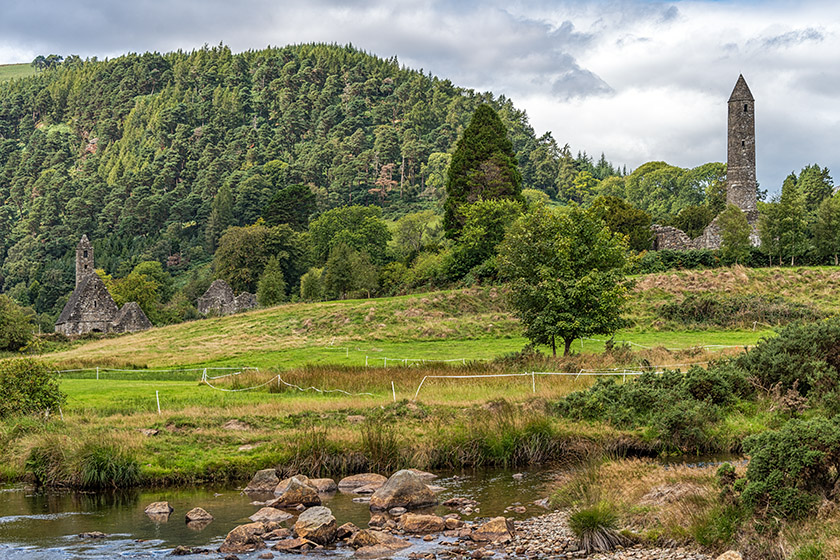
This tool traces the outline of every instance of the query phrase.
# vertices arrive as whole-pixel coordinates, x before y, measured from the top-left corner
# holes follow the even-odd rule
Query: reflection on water
[[[154,558],[167,555],[177,545],[217,548],[229,531],[237,525],[249,522],[248,517],[261,507],[250,504],[255,497],[245,495],[236,488],[205,487],[201,488],[141,490],[94,493],[38,493],[20,488],[10,488],[0,492],[0,558],[11,560],[69,560],[99,558]],[[530,503],[545,496],[554,473],[550,468],[540,471],[526,471],[523,480],[513,480],[511,471],[492,470],[447,474],[434,482],[447,489],[439,495],[441,501],[454,497],[468,497],[479,501],[480,513],[473,518],[503,515],[506,507],[518,502],[529,507],[525,517],[542,512]],[[323,497],[325,505],[331,509],[339,525],[349,521],[366,528],[370,515],[367,504],[352,502],[355,495],[339,494]],[[145,506],[156,501],[169,501],[175,511],[167,518],[152,519],[143,512]],[[186,524],[185,513],[195,507],[202,507],[214,516],[214,521],[198,524]],[[105,539],[80,539],[79,533],[100,531],[109,536]],[[430,545],[420,543],[415,547],[406,550],[403,556]],[[300,555],[287,556],[274,552],[275,558],[300,558]],[[340,549],[330,555],[347,555],[350,551]],[[438,513],[449,513],[448,508],[438,507]],[[256,559],[256,554],[239,557]],[[293,526],[294,518],[286,524]]]

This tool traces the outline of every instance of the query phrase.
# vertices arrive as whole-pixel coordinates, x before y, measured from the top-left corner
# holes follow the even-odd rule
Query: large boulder
[[[249,552],[264,548],[265,545],[261,536],[266,530],[265,524],[256,522],[235,527],[234,529],[229,532],[219,549],[220,553],[227,554],[231,553],[235,554]]]
[[[436,505],[438,501],[435,495],[415,473],[409,470],[400,470],[389,478],[386,483],[371,496],[370,507],[371,511],[379,511],[388,510],[395,507],[403,507],[409,510]]]
[[[400,517],[398,527],[406,533],[413,534],[426,534],[444,531],[446,528],[445,520],[437,515],[426,515],[407,513]]]
[[[248,518],[254,522],[281,522],[292,518],[293,516],[288,513],[273,507],[264,507]]]
[[[337,529],[335,518],[329,508],[322,506],[316,506],[308,509],[301,513],[294,526],[294,531],[300,538],[307,539],[322,545],[327,545],[335,541]]]
[[[295,476],[279,484],[274,492],[278,497],[265,505],[277,508],[292,508],[299,505],[307,506],[319,506],[321,502],[317,489],[311,485],[306,477],[299,477]]]
[[[497,517],[490,520],[472,531],[470,538],[475,541],[490,541],[488,542],[502,541],[511,537],[514,535],[514,525],[512,521],[504,517]]]
[[[384,484],[388,479],[384,476],[373,473],[363,473],[346,477],[340,480],[338,484],[338,489],[345,492],[351,492],[357,488],[374,484]]]
[[[333,493],[337,491],[338,487],[336,483],[333,479],[329,478],[320,478],[316,479],[309,479],[309,483],[316,488],[317,492],[323,494]]]
[[[275,469],[264,469],[257,472],[246,487],[244,492],[251,492],[272,493],[275,489],[280,481],[276,473]]]

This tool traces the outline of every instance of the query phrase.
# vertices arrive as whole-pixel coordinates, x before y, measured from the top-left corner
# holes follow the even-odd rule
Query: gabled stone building
[[[212,312],[219,315],[226,315],[235,313],[256,307],[257,303],[256,296],[248,292],[243,292],[235,297],[232,288],[223,280],[217,279],[210,286],[204,294],[198,299],[197,308],[201,314],[206,315]]]
[[[100,277],[94,272],[93,248],[86,235],[83,235],[76,249],[76,286],[55,324],[55,331],[69,336],[86,334],[92,332],[134,332],[151,328],[152,324],[137,303],[131,302],[119,309]]]
[[[751,228],[750,240],[756,247],[759,243],[757,228],[758,219],[755,144],[755,100],[743,76],[740,74],[728,102],[726,203],[735,205],[744,213]],[[722,241],[720,228],[716,217],[698,238],[691,239],[682,231],[674,227],[654,225],[652,229],[654,236],[653,249],[719,249]]]

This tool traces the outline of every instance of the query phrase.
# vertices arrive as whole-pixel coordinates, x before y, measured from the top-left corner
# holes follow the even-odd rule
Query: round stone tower
[[[727,162],[727,204],[733,204],[745,212],[750,213],[757,210],[755,151],[755,128],[754,99],[744,77],[740,75],[728,102],[728,139]]]
[[[76,285],[77,287],[86,275],[94,273],[94,261],[93,248],[86,235],[83,235],[76,249]]]

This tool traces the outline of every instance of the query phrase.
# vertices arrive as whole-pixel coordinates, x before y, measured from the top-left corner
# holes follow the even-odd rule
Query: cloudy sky
[[[758,177],[762,187],[776,193],[785,175],[812,162],[831,168],[840,183],[840,3],[824,1],[729,1],[663,2],[636,0],[531,1],[311,0],[293,3],[279,0],[2,0],[0,14],[0,63],[27,62],[39,54],[111,57],[127,52],[186,50],[223,42],[236,51],[303,42],[349,43],[383,57],[397,56],[402,63],[452,80],[459,85],[506,95],[527,112],[538,135],[549,130],[559,142],[632,168],[647,161],[662,160],[685,167],[726,159],[726,102],[740,72],[745,76],[756,99]]]

